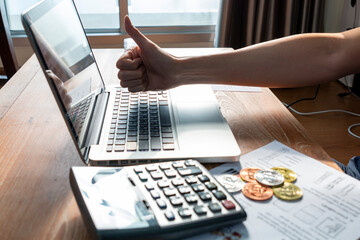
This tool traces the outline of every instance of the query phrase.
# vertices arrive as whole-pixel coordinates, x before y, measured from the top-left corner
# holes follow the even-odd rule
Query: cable
[[[298,111],[291,107],[287,104],[283,102],[281,103],[285,104],[283,105],[295,113],[301,115],[305,116],[319,114],[334,112],[336,112],[345,113],[356,117],[360,117],[360,114],[344,110],[337,109],[331,110],[325,110],[312,112],[308,112],[306,113]],[[355,127],[360,126],[360,123],[356,123],[348,127],[348,133],[354,137],[360,139],[360,136],[353,133],[351,129]]]
[[[348,130],[349,134],[350,134],[354,137],[360,139],[360,136],[358,135],[357,135],[351,131],[352,128],[358,126],[360,126],[360,123],[355,123],[357,124],[354,124],[350,126],[349,126]]]
[[[291,106],[302,101],[311,100],[317,99],[316,98],[319,91],[320,85],[318,85],[314,96],[310,98],[305,98],[299,99],[289,104],[285,105],[287,108],[291,108],[289,107]]]
[[[321,114],[325,113],[334,112],[339,112],[344,113],[358,117],[360,117],[360,114],[344,110],[337,109],[331,110],[325,110],[313,112],[308,112],[306,113],[298,111],[291,107],[290,106],[288,107],[286,103],[282,102],[285,106],[286,107],[292,111],[300,115],[305,115],[303,116],[310,115]]]

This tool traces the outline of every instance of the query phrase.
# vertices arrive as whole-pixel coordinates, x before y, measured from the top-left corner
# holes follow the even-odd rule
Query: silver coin
[[[284,181],[284,176],[278,172],[274,170],[259,170],[254,175],[256,180],[260,183],[267,186],[276,186],[281,185]]]
[[[221,185],[226,188],[228,192],[232,193],[241,191],[245,184],[245,183],[240,177],[228,174],[226,174],[222,175],[216,176],[216,178]]]

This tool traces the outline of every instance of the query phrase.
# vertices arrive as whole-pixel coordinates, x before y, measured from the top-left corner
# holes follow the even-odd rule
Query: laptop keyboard
[[[167,91],[131,93],[126,89],[120,88],[116,88],[116,93],[108,139],[106,151],[109,152],[124,152],[147,151],[175,151],[175,145],[173,131],[171,123]]]
[[[68,112],[68,116],[74,127],[77,134],[78,135],[80,135],[82,128],[84,124],[85,119],[89,108],[92,96],[93,95],[89,95],[89,96],[81,101],[71,108],[72,109]]]

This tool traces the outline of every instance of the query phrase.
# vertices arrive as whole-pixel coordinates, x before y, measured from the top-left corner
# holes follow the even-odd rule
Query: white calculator
[[[166,162],[123,167],[72,167],[70,175],[70,181],[75,196],[85,222],[92,233],[99,239],[177,239],[212,230],[226,225],[243,222],[246,218],[246,213],[239,203],[217,181],[200,163],[194,160],[181,160],[183,161]]]

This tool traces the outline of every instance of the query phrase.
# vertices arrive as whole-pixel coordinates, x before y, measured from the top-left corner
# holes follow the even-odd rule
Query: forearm
[[[183,59],[179,60],[180,64],[179,79],[183,84],[202,83],[246,85],[256,86],[279,87],[294,87],[318,84],[336,79],[351,69],[339,69],[343,65],[338,63],[345,59],[343,49],[344,39],[343,34],[302,34],[275,40],[251,46],[227,53],[224,53],[213,56],[205,56]]]

